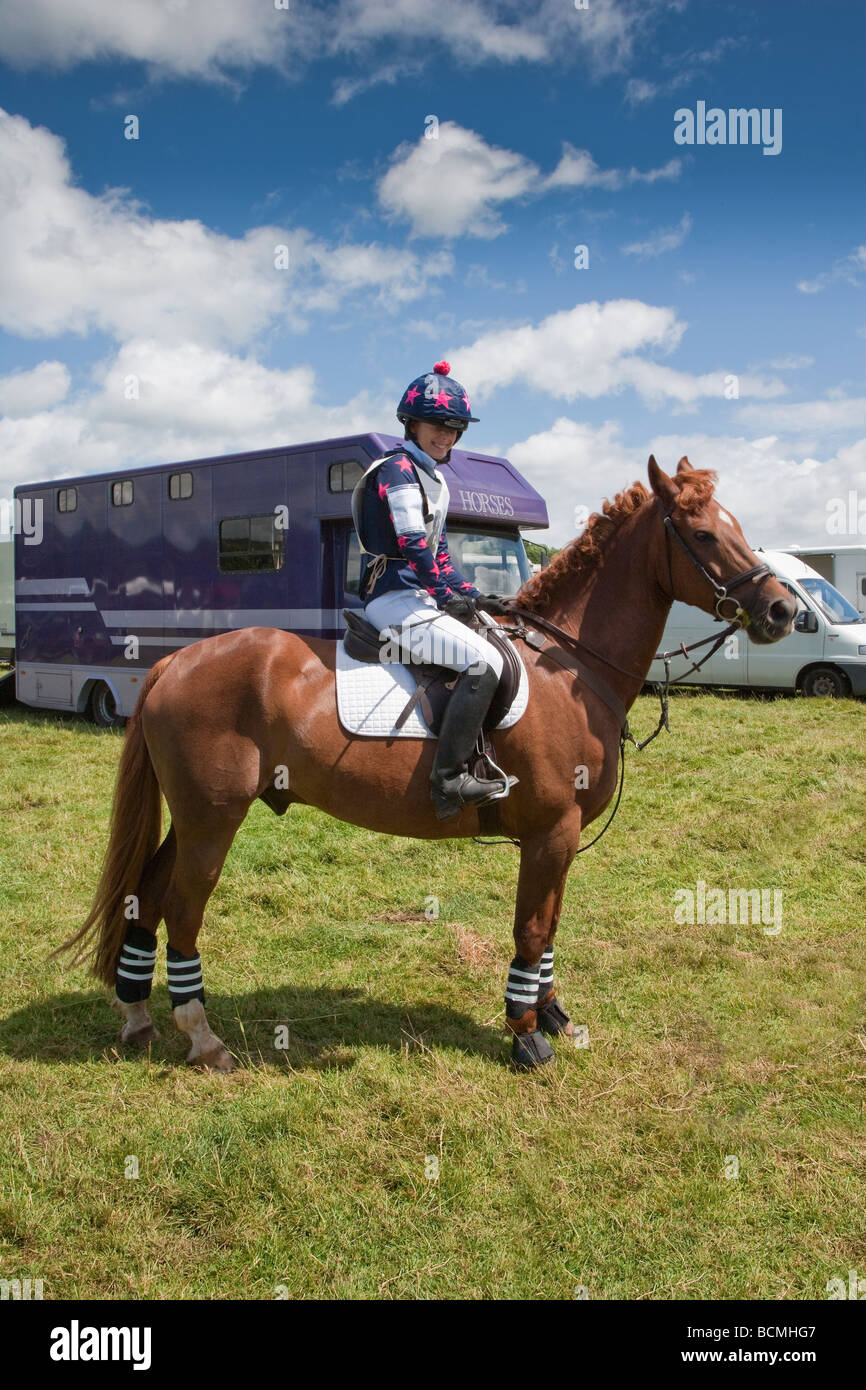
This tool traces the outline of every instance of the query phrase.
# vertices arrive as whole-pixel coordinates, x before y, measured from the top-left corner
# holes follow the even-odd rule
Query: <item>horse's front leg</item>
[[[506,990],[506,1025],[513,1035],[512,1062],[520,1068],[531,1069],[551,1061],[555,1054],[543,1034],[574,1033],[574,1025],[556,1000],[553,972],[553,941],[560,915],[567,874],[577,848],[580,826],[570,828],[561,823],[549,832],[522,841],[514,931],[515,956],[510,965]]]
[[[567,872],[563,876],[556,900],[546,945],[542,956],[537,1010],[538,1026],[542,1032],[552,1036],[561,1035],[573,1037],[577,1031],[574,1024],[557,997],[556,984],[554,976],[554,940],[560,919],[567,876]]]

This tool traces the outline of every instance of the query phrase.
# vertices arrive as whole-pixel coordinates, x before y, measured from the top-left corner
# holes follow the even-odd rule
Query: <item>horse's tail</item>
[[[147,675],[133,714],[128,721],[116,782],[111,816],[109,840],[97,889],[89,915],[80,929],[53,952],[52,957],[79,946],[73,964],[89,958],[92,974],[109,985],[114,985],[117,965],[129,919],[124,910],[127,897],[137,892],[143,869],[158,849],[161,832],[161,792],[141,727],[141,713],[148,694],[176,653],[171,653],[153,666]]]

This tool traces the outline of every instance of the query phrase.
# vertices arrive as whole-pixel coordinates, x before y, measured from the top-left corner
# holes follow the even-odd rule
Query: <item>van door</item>
[[[755,644],[744,638],[743,644],[746,649],[748,684],[755,688],[794,689],[797,675],[804,665],[823,659],[826,628],[825,618],[806,599],[801,590],[789,581],[780,577],[779,581],[795,599],[798,613],[806,609],[816,614],[819,631],[811,633],[792,631],[789,635],[772,644]]]

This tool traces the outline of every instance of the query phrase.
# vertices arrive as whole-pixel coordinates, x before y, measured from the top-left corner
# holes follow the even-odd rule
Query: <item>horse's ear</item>
[[[658,465],[653,455],[650,455],[648,462],[648,474],[653,493],[663,501],[668,508],[673,508],[676,503],[678,493],[675,485],[669,476]]]
[[[695,471],[694,470],[688,459],[687,456],[683,456],[679,461],[677,468],[677,474]]]

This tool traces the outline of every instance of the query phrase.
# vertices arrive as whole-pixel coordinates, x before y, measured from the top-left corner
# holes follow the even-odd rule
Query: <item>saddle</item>
[[[457,677],[454,672],[442,667],[409,661],[401,661],[417,680],[415,691],[396,722],[398,728],[402,726],[418,704],[430,731],[438,736],[447,703]],[[504,719],[516,697],[520,683],[521,662],[509,639],[492,623],[479,625],[475,630],[499,650],[503,658],[503,670],[482,728],[483,733],[489,733]],[[343,616],[347,625],[343,638],[343,645],[348,655],[359,662],[389,664],[389,657],[382,654],[383,647],[392,645],[392,638],[380,638],[378,630],[356,610],[344,609]]]

